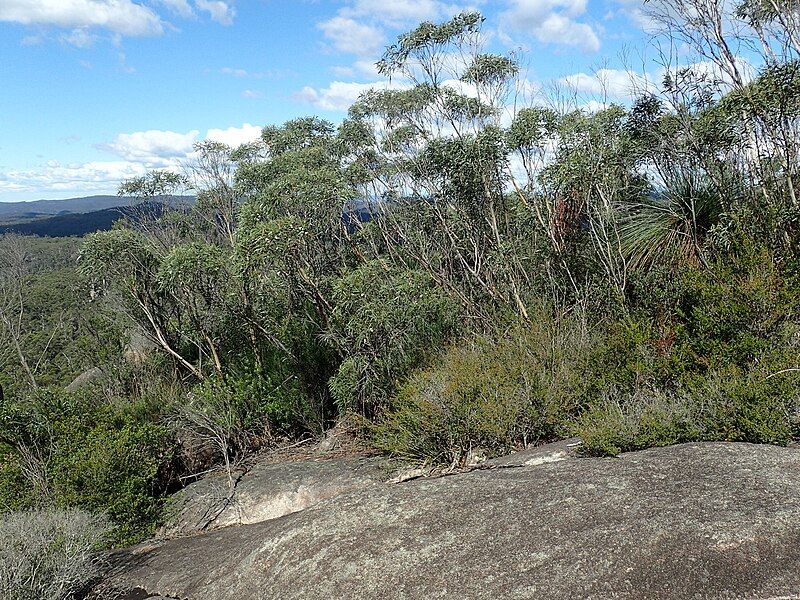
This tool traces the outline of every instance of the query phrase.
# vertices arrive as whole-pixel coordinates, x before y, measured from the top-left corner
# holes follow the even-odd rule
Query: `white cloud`
[[[351,67],[345,66],[335,66],[331,67],[331,71],[335,76],[343,78],[349,78],[355,76],[355,69]]]
[[[0,171],[0,192],[26,196],[28,200],[32,194],[64,197],[68,193],[114,193],[122,181],[145,174],[148,170],[165,168],[178,171],[195,156],[193,145],[201,139],[199,129],[185,133],[157,130],[118,134],[113,141],[97,147],[119,156],[121,160],[93,161],[84,163],[64,164],[58,161],[50,160],[35,169]],[[225,129],[209,129],[203,139],[218,141],[233,147],[260,139],[261,127],[246,123],[239,127],[232,127]]]
[[[79,48],[91,48],[97,40],[97,36],[89,32],[88,28],[77,28],[72,30],[69,34],[65,34],[60,37],[61,41]]]
[[[218,0],[195,0],[196,7],[202,11],[208,12],[213,20],[223,25],[231,25],[236,14],[235,10],[229,3]]]
[[[0,190],[15,192],[42,193],[49,191],[61,192],[72,191],[83,193],[98,191],[114,191],[123,180],[143,175],[147,171],[147,167],[141,164],[127,161],[95,161],[79,164],[71,164],[63,165],[56,161],[49,161],[38,170],[12,170],[0,175]]]
[[[209,129],[204,139],[212,140],[223,143],[234,148],[244,144],[256,141],[260,138],[262,128],[245,122],[241,127],[232,127],[225,129]]]
[[[354,62],[352,66],[343,66],[343,65],[331,67],[331,72],[336,76],[340,78],[353,78],[359,75],[372,79],[380,77],[375,60],[360,59]]]
[[[384,41],[384,36],[380,29],[340,16],[338,16],[318,24],[318,28],[322,30],[325,36],[334,46],[338,51],[361,56],[373,56],[382,48]]]
[[[322,110],[331,111],[346,111],[358,98],[361,94],[371,89],[401,89],[407,86],[395,82],[391,83],[387,82],[363,83],[334,81],[327,88],[319,89],[307,86],[294,96],[298,99],[308,103]]]
[[[355,62],[354,67],[357,71],[364,75],[375,78],[379,76],[376,61],[372,60],[359,60]]]
[[[199,134],[197,129],[184,134],[171,131],[153,130],[139,132],[118,134],[113,142],[101,146],[101,148],[113,153],[126,160],[156,166],[164,166],[176,158],[185,157],[191,152]]]
[[[530,34],[540,42],[575,46],[587,51],[598,51],[601,45],[598,36],[590,25],[576,20],[586,14],[587,0],[511,0],[509,9],[501,14],[500,18],[503,27],[514,31]]]
[[[23,46],[33,46],[41,44],[45,39],[40,35],[32,35],[30,36],[26,36],[21,40],[20,44]]]
[[[577,107],[578,109],[588,113],[596,113],[609,108],[608,104],[606,103],[595,100],[589,100],[589,101]]]
[[[128,161],[141,163],[150,167],[164,167],[192,157],[194,144],[202,139],[206,139],[221,142],[234,147],[257,140],[261,133],[261,127],[246,123],[239,127],[230,127],[226,129],[209,129],[204,137],[200,138],[200,130],[194,130],[184,133],[165,130],[152,130],[119,134],[112,142],[98,146]]]
[[[160,17],[147,7],[128,0],[1,0],[0,5],[0,21],[16,22],[27,25],[35,24],[42,25],[50,25],[65,28],[97,27],[107,29],[118,34],[129,36],[157,35],[163,32],[164,24]]]
[[[159,3],[163,5],[176,14],[184,18],[190,18],[194,16],[194,12],[188,1],[189,0],[158,0]]]
[[[628,70],[606,69],[600,69],[592,74],[582,72],[567,76],[561,79],[562,83],[575,92],[588,94],[617,99],[630,99],[640,94],[648,91],[653,92],[658,91],[654,75],[638,73]]]
[[[341,10],[342,16],[359,17],[368,17],[389,26],[398,27],[410,24],[416,25],[420,22],[436,20],[447,14],[455,12],[454,8],[436,0],[355,0],[352,5]]]
[[[258,71],[260,72],[250,71],[242,68],[224,67],[219,70],[221,74],[239,78],[261,79],[268,78],[273,78],[275,79],[284,77],[291,72],[287,70],[269,69],[265,71]]]
[[[242,92],[242,96],[246,98],[253,99],[259,99],[264,97],[264,94],[262,92],[255,90],[247,89]]]
[[[220,69],[220,73],[233,76],[239,78],[248,76],[248,72],[244,69],[225,67]]]

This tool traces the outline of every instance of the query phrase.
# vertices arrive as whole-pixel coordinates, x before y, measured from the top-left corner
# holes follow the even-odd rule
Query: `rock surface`
[[[800,449],[715,443],[682,445],[627,454],[615,459],[560,457],[556,461],[535,459],[553,455],[553,451],[514,455],[514,460],[461,474],[364,487],[279,518],[129,549],[111,556],[112,569],[102,589],[122,592],[116,598],[132,600],[155,597],[197,600],[246,600],[340,598],[542,599],[553,598],[734,598],[755,599],[800,598]]]
[[[84,388],[96,381],[104,377],[103,371],[97,367],[93,367],[81,373],[65,388],[67,392],[75,392]]]
[[[160,537],[183,536],[230,526],[256,523],[280,517],[309,507],[342,494],[375,485],[386,477],[381,459],[359,458],[337,458],[328,460],[304,460],[266,464],[257,464],[245,473],[237,472],[233,474],[234,486],[232,490],[228,477],[221,474],[201,480],[189,486],[173,497],[171,517],[160,532]]]

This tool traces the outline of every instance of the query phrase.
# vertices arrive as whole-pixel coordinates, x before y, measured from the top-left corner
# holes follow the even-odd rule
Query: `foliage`
[[[290,386],[287,381],[274,382],[264,377],[240,375],[236,377],[208,379],[192,389],[187,398],[176,406],[170,420],[172,428],[180,440],[185,461],[198,471],[220,460],[225,465],[227,474],[231,479],[233,466],[254,450],[267,445],[279,436],[292,433],[292,427],[308,408],[303,406],[303,398],[296,385]]]
[[[135,415],[130,405],[116,406],[57,391],[41,390],[16,403],[5,402],[1,412],[3,441],[9,449],[7,470],[22,470],[27,483],[37,494],[29,498],[30,505],[46,502],[61,506],[76,507],[107,514],[114,526],[111,539],[118,543],[138,541],[153,531],[161,516],[161,494],[167,482],[161,481],[161,468],[169,461],[171,453],[168,430],[155,423],[152,415]],[[1,498],[4,513],[20,503],[12,495]]]
[[[700,439],[702,433],[701,424],[694,408],[686,403],[685,399],[643,389],[631,395],[621,394],[611,387],[577,419],[574,431],[583,441],[582,451],[588,454],[601,455],[616,455],[622,452],[668,445]]]
[[[528,327],[512,329],[496,336],[482,337],[452,348],[443,356],[442,360],[412,376],[400,390],[390,411],[376,427],[375,440],[379,448],[405,459],[459,465],[478,452],[490,455],[502,454],[527,445],[546,442],[564,435],[568,424],[577,412],[586,386],[583,358],[595,342],[576,321],[555,322],[543,309]]]
[[[735,372],[713,372],[693,380],[689,387],[669,394],[652,390],[643,389],[634,394],[622,394],[612,390],[591,406],[576,422],[575,433],[583,439],[585,453],[598,455],[615,455],[622,452],[692,441],[730,441],[777,444],[785,445],[797,432],[800,405],[796,378],[787,383],[766,379],[762,371],[745,373]]]
[[[658,197],[627,206],[620,224],[620,240],[632,268],[674,264],[696,266],[704,260],[705,239],[720,217],[722,210],[722,202],[719,190],[715,189],[712,182],[704,181],[702,175],[689,173],[676,175],[676,180]]]
[[[797,435],[800,382],[796,376],[797,303],[800,295],[793,266],[778,267],[769,251],[751,244],[732,260],[716,262],[712,270],[688,269],[677,284],[661,283],[661,291],[652,288],[638,298],[640,320],[630,319],[619,324],[591,358],[594,382],[587,409],[579,418],[576,427],[590,453],[614,453],[685,441],[706,440],[742,441],[784,444]],[[661,315],[659,320],[643,317],[650,314]]]
[[[105,519],[80,510],[47,509],[42,511],[16,512],[6,516],[0,522],[0,593],[6,600],[71,600],[79,595],[101,571],[101,564],[95,552],[103,545],[109,527]]]
[[[282,439],[320,433],[354,412],[364,421],[377,447],[404,459],[454,465],[578,432],[590,453],[607,454],[693,440],[738,440],[782,444],[798,438],[800,300],[798,170],[800,51],[792,24],[761,0],[739,3],[651,0],[644,9],[694,56],[688,65],[667,65],[660,90],[648,83],[630,106],[601,102],[592,110],[563,98],[545,105],[526,97],[519,56],[486,53],[480,13],[463,12],[442,23],[423,23],[389,46],[377,69],[405,85],[363,93],[340,126],[312,116],[265,128],[259,140],[236,149],[211,141],[199,143],[185,174],[157,171],[123,184],[120,191],[140,199],[112,229],[88,235],[76,256],[76,242],[5,235],[0,242],[0,495],[3,513],[40,504],[81,507],[109,515],[115,543],[133,542],[153,531],[167,491],[222,462],[228,471],[251,453]],[[98,367],[103,378],[73,394],[62,391],[76,375]],[[742,46],[761,56],[750,74],[732,50]],[[187,187],[197,194],[192,207],[172,200]]]
[[[439,347],[457,327],[457,305],[439,291],[432,280],[423,272],[390,270],[382,263],[375,261],[360,266],[334,283],[331,297],[335,305],[327,338],[336,346],[345,359],[329,384],[341,415],[356,409],[366,413],[372,406],[382,406],[393,394],[398,382],[425,359],[433,348]]]

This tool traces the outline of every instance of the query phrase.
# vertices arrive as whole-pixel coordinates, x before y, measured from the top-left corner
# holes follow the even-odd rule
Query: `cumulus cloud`
[[[590,100],[585,103],[577,107],[579,109],[585,112],[590,113],[597,113],[610,107],[607,103],[594,100]]]
[[[113,153],[126,160],[153,166],[164,166],[169,163],[175,158],[188,156],[199,134],[199,130],[194,130],[187,133],[179,133],[171,131],[152,130],[138,132],[118,134],[112,142],[99,146],[103,149]]]
[[[368,76],[373,78],[379,76],[376,61],[372,60],[358,60],[354,63],[354,67],[360,74]]]
[[[456,12],[457,8],[434,0],[355,0],[351,5],[343,8],[340,12],[343,16],[356,17],[368,17],[389,26],[398,27],[410,24],[416,24],[422,21],[430,21],[438,19],[447,14]]]
[[[156,12],[155,8],[162,8],[172,14],[185,19],[196,18],[196,11],[207,12],[213,20],[223,25],[231,25],[236,12],[231,3],[220,0],[194,0],[194,7],[186,0],[86,0],[0,0],[0,21],[12,22],[28,25],[51,26],[69,31],[57,37],[62,41],[81,48],[89,48],[99,37],[92,31],[104,30],[110,33],[118,45],[120,37],[150,36],[159,35],[172,26]],[[22,44],[28,45],[42,41],[41,35],[34,37],[29,36],[23,39]]]
[[[189,0],[158,0],[158,2],[174,13],[184,18],[190,18],[194,16],[194,12],[188,1]]]
[[[97,40],[97,36],[93,34],[86,28],[75,28],[70,33],[60,36],[61,41],[79,48],[91,48]]]
[[[509,9],[503,12],[500,17],[502,28],[530,35],[542,43],[571,45],[592,52],[599,50],[601,43],[593,28],[588,24],[577,20],[586,14],[587,0],[511,0]]]
[[[247,89],[242,92],[242,96],[249,99],[259,99],[264,97],[263,93],[259,91],[250,89]]]
[[[435,0],[351,0],[339,9],[335,17],[319,23],[318,27],[337,50],[363,57],[373,57],[384,47],[384,28],[405,28],[416,25],[422,21],[436,21],[452,15],[461,10],[459,6]]]
[[[371,56],[376,54],[384,44],[384,36],[380,29],[358,22],[353,19],[339,16],[320,23],[318,27],[338,51],[361,56]]]
[[[239,127],[230,127],[226,129],[209,129],[206,134],[205,139],[220,142],[235,148],[243,144],[254,142],[260,138],[262,127],[246,123]]]
[[[165,169],[179,170],[194,158],[194,144],[203,138],[224,143],[232,147],[259,140],[262,127],[246,123],[239,127],[230,127],[226,129],[209,129],[202,138],[198,129],[183,133],[165,130],[153,130],[119,134],[110,142],[97,147],[120,157],[114,160],[67,164],[52,160],[35,169],[0,171],[0,192],[26,194],[37,194],[114,192],[122,181],[141,175],[152,169]]]
[[[218,0],[196,0],[195,3],[198,9],[210,13],[211,19],[223,25],[231,25],[236,14],[235,10],[229,3]]]
[[[118,34],[128,36],[158,35],[162,33],[165,25],[161,18],[148,7],[128,0],[3,0],[0,4],[0,21],[14,22],[29,25],[50,25],[70,29],[93,27],[103,28]]]
[[[318,89],[307,86],[294,95],[297,99],[310,104],[322,110],[331,111],[346,111],[358,98],[361,94],[371,89],[403,89],[403,84],[386,82],[364,83],[334,81],[326,88]]]
[[[261,127],[246,123],[239,127],[230,127],[226,129],[209,129],[204,136],[200,138],[200,130],[193,130],[183,133],[166,130],[151,130],[118,134],[112,142],[98,146],[126,160],[152,166],[166,166],[180,160],[191,158],[194,144],[202,139],[206,139],[221,142],[234,147],[257,140],[261,132]]]
[[[96,191],[113,191],[123,180],[143,175],[148,170],[145,165],[127,161],[95,161],[78,164],[62,164],[56,161],[49,161],[39,169],[25,170],[13,170],[0,174],[0,190],[11,192],[20,192],[37,193],[73,191],[77,193],[86,193]]]
[[[591,74],[582,72],[570,75],[561,79],[561,83],[576,92],[616,99],[630,99],[644,92],[653,92],[657,90],[656,77],[647,73],[638,73],[628,70],[606,69],[600,69]]]

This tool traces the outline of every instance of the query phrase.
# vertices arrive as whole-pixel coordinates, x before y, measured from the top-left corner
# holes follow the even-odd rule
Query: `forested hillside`
[[[0,233],[9,233],[25,235],[56,238],[61,237],[81,237],[99,231],[111,230],[116,222],[122,220],[136,220],[145,207],[148,214],[162,210],[163,206],[159,201],[152,201],[148,203],[140,203],[135,206],[121,206],[103,210],[84,213],[64,214],[41,218],[21,221],[6,225],[0,224]],[[189,206],[176,203],[172,208],[183,210]]]
[[[10,223],[48,217],[83,214],[130,206],[137,203],[137,198],[115,195],[117,196],[91,196],[58,200],[39,200],[23,202],[0,202],[0,223]],[[193,196],[176,196],[169,199],[172,204],[187,204],[193,201]]]
[[[73,198],[61,200],[37,200],[25,202],[6,202],[0,203],[0,221],[5,222],[68,214],[78,214],[91,212],[129,205],[135,200],[131,198],[121,198],[117,196],[89,196],[80,198]]]
[[[631,106],[605,104],[597,110],[553,104],[512,107],[520,86],[520,59],[481,51],[481,15],[469,11],[441,24],[424,23],[389,46],[377,70],[409,85],[364,94],[339,125],[308,117],[264,128],[260,142],[234,149],[213,141],[198,145],[198,161],[189,175],[158,171],[124,184],[119,192],[146,203],[188,184],[198,193],[192,210],[148,211],[77,243],[6,236],[2,241],[2,344],[4,398],[0,410],[0,503],[4,511],[36,506],[78,507],[108,515],[114,544],[131,543],[150,535],[162,517],[165,496],[197,473],[234,464],[256,450],[323,432],[345,419],[368,446],[407,461],[457,467],[478,452],[492,457],[529,445],[579,435],[586,453],[602,455],[693,440],[731,440],[785,445],[800,436],[800,279],[798,178],[800,53],[794,22],[785,20],[780,4],[749,0],[729,14],[707,9],[723,3],[678,2],[654,17],[707,61],[707,69],[667,66],[659,89],[645,89]],[[94,367],[103,371],[84,386],[64,390],[76,375]],[[747,76],[731,47],[748,46],[754,71]]]

